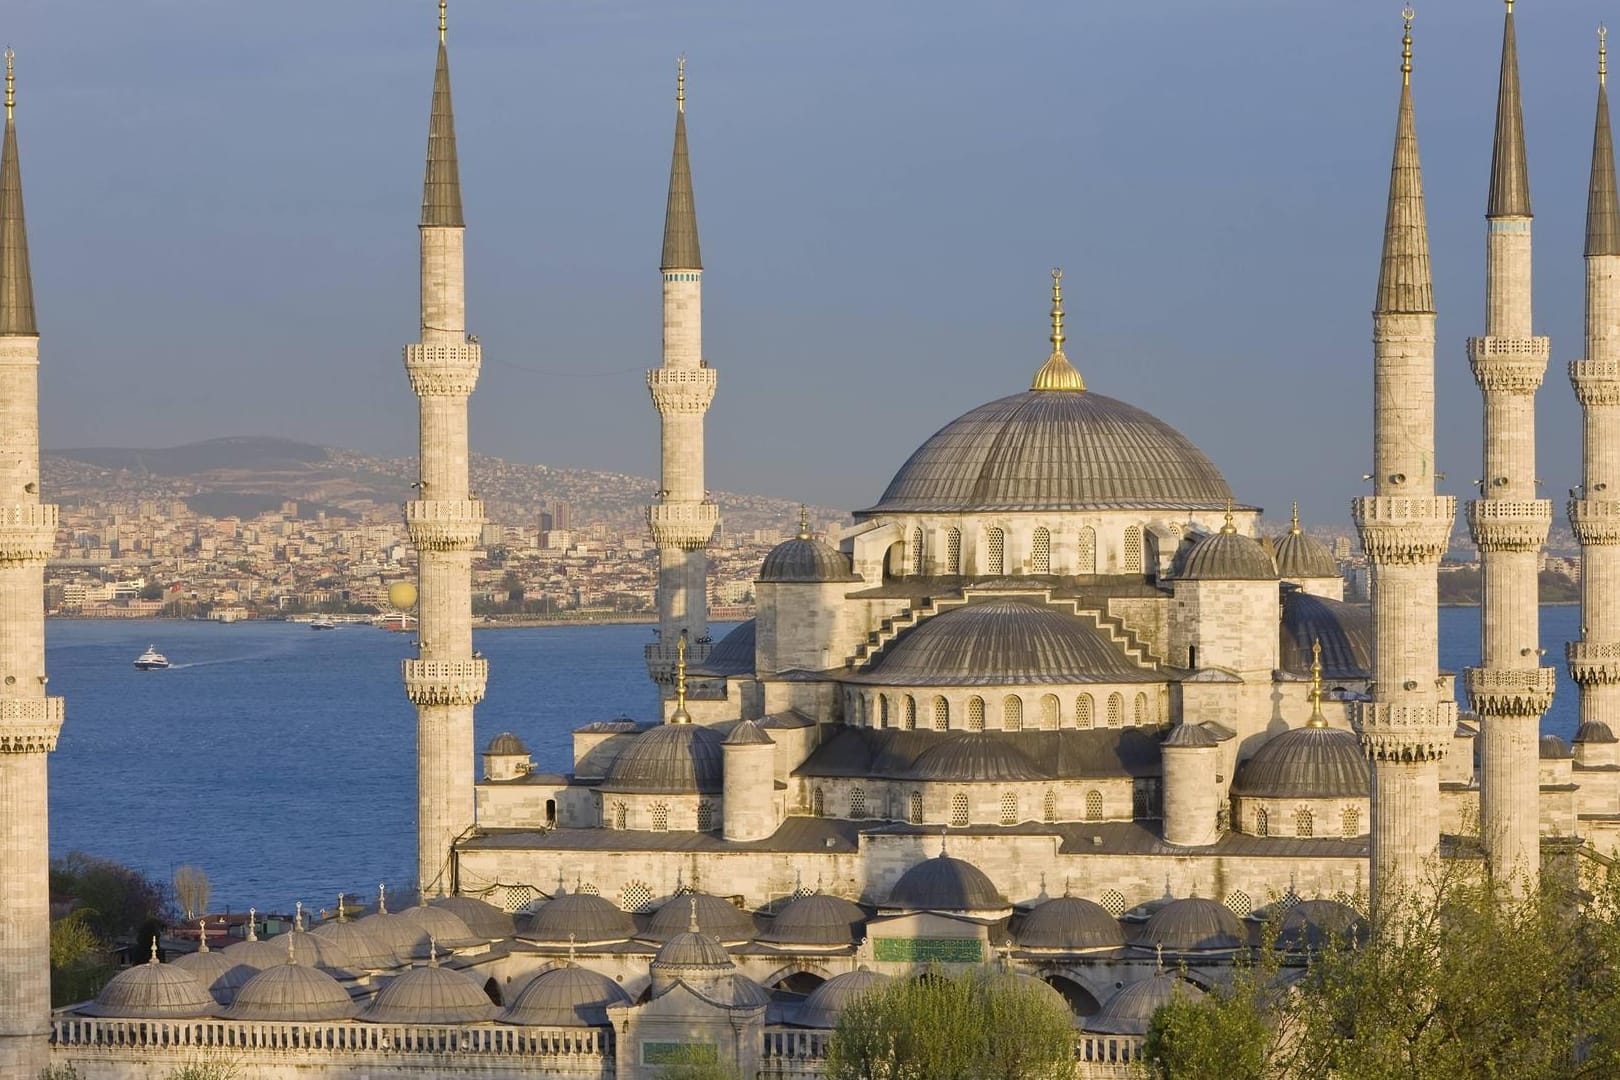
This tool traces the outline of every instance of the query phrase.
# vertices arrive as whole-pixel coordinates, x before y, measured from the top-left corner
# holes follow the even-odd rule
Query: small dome
[[[1328,680],[1364,680],[1372,678],[1374,631],[1370,610],[1367,606],[1311,595],[1296,588],[1282,591],[1282,617],[1279,624],[1279,646],[1278,665],[1283,670],[1300,675],[1309,675],[1313,661],[1313,646],[1320,642],[1323,677]]]
[[[677,975],[690,972],[709,973],[732,970],[734,965],[725,949],[715,938],[699,931],[684,931],[673,936],[660,947],[650,966],[656,973]]]
[[[635,934],[635,925],[629,914],[600,896],[579,892],[561,894],[541,906],[531,918],[528,926],[520,936],[528,940],[556,944],[567,943],[571,934],[577,944],[595,944],[627,940]]]
[[[631,1004],[631,998],[614,980],[605,975],[571,963],[544,972],[522,989],[498,1019],[506,1023],[528,1026],[553,1027],[603,1026],[609,1023],[605,1008],[614,1005]]]
[[[408,949],[402,949],[397,941],[391,940],[396,953],[402,957],[427,958],[433,950],[441,953],[483,944],[485,940],[472,932],[465,922],[451,910],[427,904],[419,904],[400,913],[398,917],[406,926],[414,929],[414,936],[410,940]]]
[[[829,543],[802,532],[797,536],[780,543],[769,552],[764,561],[757,582],[762,583],[813,583],[856,582],[861,580],[852,570],[850,558]]]
[[[225,948],[224,953],[238,963],[244,963],[264,971],[287,963],[289,943],[297,963],[322,968],[344,974],[352,973],[354,962],[335,942],[303,930],[295,930],[270,938],[240,942]]]
[[[394,911],[369,914],[355,921],[356,925],[368,931],[386,943],[400,961],[405,961],[414,957],[419,943],[425,941],[425,935],[417,924]]]
[[[1289,730],[1265,742],[1249,760],[1239,766],[1231,790],[1233,795],[1275,798],[1366,798],[1370,796],[1370,769],[1358,737],[1353,732],[1327,727],[1303,727]]]
[[[260,969],[227,957],[223,950],[211,950],[207,952],[195,952],[179,957],[169,965],[188,972],[196,978],[220,1005],[229,1005],[243,985],[259,973]]]
[[[461,895],[453,895],[430,900],[429,906],[448,911],[460,918],[475,936],[492,941],[512,937],[515,933],[515,925],[511,914],[496,906],[476,897]]]
[[[1568,747],[1559,736],[1551,734],[1541,735],[1539,742],[1539,757],[1543,760],[1556,760],[1569,758],[1571,755]]]
[[[897,909],[966,912],[1002,911],[1010,906],[985,873],[969,863],[942,853],[938,857],[921,862],[906,871],[897,882],[885,907]]]
[[[860,906],[844,898],[818,892],[798,897],[782,908],[771,921],[767,929],[759,935],[759,940],[784,945],[825,946],[849,946],[864,936],[867,914]]]
[[[723,767],[720,735],[709,727],[694,723],[666,723],[654,727],[634,738],[614,759],[599,790],[606,792],[621,791],[677,794],[721,792]]]
[[[1337,563],[1329,549],[1319,541],[1296,528],[1274,541],[1275,563],[1278,576],[1286,580],[1300,580],[1314,578],[1338,578],[1339,574]]]
[[[1287,951],[1314,950],[1324,948],[1331,940],[1343,944],[1363,939],[1368,927],[1361,914],[1351,906],[1335,900],[1314,899],[1301,901],[1288,910],[1279,927],[1278,946]]]
[[[1151,978],[1128,985],[1113,995],[1096,1014],[1085,1022],[1086,1029],[1095,1033],[1141,1035],[1146,1034],[1156,1011],[1179,996],[1185,1000],[1196,1001],[1204,996],[1202,991],[1188,981],[1161,971]]]
[[[454,1024],[473,1023],[493,1019],[497,1010],[478,983],[463,973],[435,964],[408,970],[383,986],[369,1006],[360,1014],[359,1019],[379,1023],[416,1024]]]
[[[864,995],[892,982],[892,977],[862,968],[835,976],[818,986],[800,1006],[797,1021],[801,1026],[828,1029],[834,1028],[843,1009]]]
[[[1037,976],[1011,969],[980,969],[980,976],[990,988],[1000,986],[1031,993],[1036,997],[1057,1008],[1072,1019],[1074,1014],[1067,1000],[1060,991]]]
[[[1152,951],[1160,949],[1167,955],[1234,950],[1243,947],[1248,939],[1245,930],[1238,917],[1223,905],[1209,898],[1192,897],[1173,901],[1156,911],[1139,932],[1132,943],[1136,947]]]
[[[400,966],[400,960],[385,937],[371,926],[340,919],[322,923],[309,933],[313,936],[330,943],[347,958],[347,967],[351,970],[384,970]]]
[[[1585,743],[1595,744],[1606,743],[1614,743],[1618,741],[1612,730],[1606,723],[1599,721],[1586,721],[1579,726],[1574,737],[1574,743],[1578,744]]]
[[[483,753],[490,755],[527,756],[530,752],[523,742],[514,734],[510,732],[502,732],[494,737]]]
[[[751,719],[744,719],[734,726],[723,742],[723,746],[774,746],[774,742],[764,730]]]
[[[1162,746],[1182,748],[1206,748],[1219,746],[1220,740],[1201,723],[1181,722],[1172,727],[1163,740]]]
[[[1028,756],[1000,735],[986,732],[967,732],[948,736],[946,740],[924,751],[911,766],[908,776],[917,780],[944,781],[1019,781],[1044,779],[1048,775],[1030,760]]]
[[[247,982],[224,1013],[227,1019],[251,1021],[327,1021],[352,1018],[357,1010],[350,995],[331,975],[314,968],[295,963],[285,963],[259,973]]]
[[[1185,580],[1275,580],[1278,574],[1272,559],[1256,540],[1233,531],[1223,530],[1201,539],[1186,554],[1179,576]]]
[[[704,893],[688,893],[675,896],[660,907],[649,922],[646,932],[637,936],[653,941],[668,941],[689,931],[695,914],[698,929],[722,942],[737,943],[752,940],[757,932],[752,919],[728,900]]]
[[[93,1001],[81,1007],[78,1012],[91,1016],[136,1019],[191,1019],[210,1015],[216,1008],[216,1001],[195,975],[174,965],[160,963],[154,958],[146,963],[133,966],[115,975],[103,988]]]
[[[1088,899],[1063,895],[1042,903],[1025,915],[1014,934],[1016,944],[1025,949],[1052,950],[1072,952],[1123,947],[1126,942],[1121,924],[1101,905]]]

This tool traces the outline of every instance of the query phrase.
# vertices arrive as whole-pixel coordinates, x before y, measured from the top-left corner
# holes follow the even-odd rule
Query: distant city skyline
[[[706,355],[724,376],[708,424],[710,486],[857,509],[875,503],[889,476],[932,431],[978,403],[1023,389],[1045,355],[1047,268],[1065,268],[1070,354],[1093,390],[1144,407],[1193,438],[1239,494],[1278,520],[1297,497],[1307,522],[1341,524],[1370,464],[1371,320],[1398,81],[1400,5],[1295,6],[1274,0],[1122,6],[823,5],[452,2],[453,75],[468,229],[470,322],[484,344],[485,370],[472,403],[472,449],[514,460],[655,475],[658,433],[641,374],[659,361],[658,260],[677,54],[688,55],[690,140],[706,268]],[[220,435],[270,433],[389,455],[412,453],[417,425],[396,345],[414,332],[415,237],[435,4],[126,5],[22,3],[2,34],[18,51],[18,119],[41,332],[44,444],[166,446]],[[1483,218],[1501,22],[1499,4],[1420,6],[1414,79],[1440,316],[1438,464],[1459,496],[1479,473],[1479,404],[1462,341],[1483,331]],[[1582,352],[1581,242],[1595,90],[1597,2],[1519,5],[1519,36],[1537,237],[1537,332],[1552,335],[1553,360],[1539,404],[1541,494],[1558,503],[1578,478],[1579,412],[1562,369]]]

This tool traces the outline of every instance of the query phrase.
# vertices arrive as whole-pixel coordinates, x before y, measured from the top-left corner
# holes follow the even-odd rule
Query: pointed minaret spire
[[[677,94],[677,114],[668,193],[661,270],[701,270],[702,266],[684,116],[685,88],[685,56],[678,59]]]
[[[1395,145],[1391,171],[1383,249],[1375,307],[1376,314],[1427,313],[1434,312],[1422,177],[1415,126],[1410,79],[1412,68],[1412,8],[1406,8],[1402,61],[1403,84],[1400,97]]]
[[[420,225],[464,227],[446,40],[446,2],[441,0],[439,18],[439,42],[430,116],[430,127]]]
[[[1620,255],[1620,200],[1617,191],[1611,123],[1606,88],[1606,27],[1599,26],[1599,85],[1588,201],[1585,256]]]
[[[3,147],[0,151],[0,336],[37,336],[19,164],[13,115],[15,102],[14,53],[8,48],[5,52],[5,119]]]
[[[1531,211],[1513,9],[1513,0],[1507,0],[1501,60],[1500,81],[1487,217],[1531,217]]]

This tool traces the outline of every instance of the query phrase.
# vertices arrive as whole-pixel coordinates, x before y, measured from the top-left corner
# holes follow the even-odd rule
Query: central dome
[[[1085,390],[1030,390],[987,403],[957,418],[928,439],[897,472],[877,505],[860,514],[1016,511],[1151,509],[1218,510],[1226,507],[1233,494],[1219,471],[1190,440],[1157,418],[1124,402]]]

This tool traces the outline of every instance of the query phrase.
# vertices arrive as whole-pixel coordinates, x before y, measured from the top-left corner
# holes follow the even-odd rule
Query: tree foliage
[[[680,1048],[672,1054],[672,1059],[658,1072],[659,1080],[743,1080],[742,1073],[735,1064],[721,1061],[713,1046],[695,1045]]]
[[[77,908],[88,909],[87,919],[91,928],[104,941],[128,940],[152,923],[164,921],[170,913],[169,895],[165,885],[132,868],[81,852],[70,852],[67,856],[53,861],[50,868],[50,888],[52,895],[77,900]]]
[[[211,891],[210,883],[206,873],[197,866],[188,864],[179,866],[174,872],[173,885],[175,900],[180,906],[185,920],[189,922],[205,914]]]

